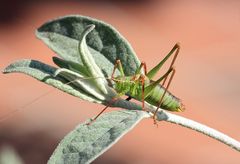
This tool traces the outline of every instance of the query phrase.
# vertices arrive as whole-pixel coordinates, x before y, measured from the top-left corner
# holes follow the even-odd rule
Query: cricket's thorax
[[[141,81],[137,80],[134,81],[132,76],[126,76],[124,77],[118,77],[114,79],[115,83],[114,88],[120,95],[124,95],[126,94],[140,101],[142,100],[142,85]],[[181,99],[179,99],[169,92],[167,91],[163,99],[163,101],[160,107],[163,109],[169,110],[172,111],[182,111],[184,108],[180,100]],[[155,87],[145,99],[145,101],[155,106],[158,106],[160,100],[165,90],[166,89],[160,86],[162,85],[159,85]],[[150,83],[150,81],[146,76],[145,81],[145,89]]]
[[[135,98],[139,96],[140,94],[141,96],[141,88],[142,86],[140,82],[138,81],[133,81],[132,77],[128,76],[124,76],[126,77],[118,77],[114,79],[115,83],[114,88],[119,94],[123,95],[128,94]]]

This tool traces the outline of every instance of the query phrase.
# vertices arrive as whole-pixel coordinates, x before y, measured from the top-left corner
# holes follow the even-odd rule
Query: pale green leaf
[[[87,69],[83,66],[85,65],[81,65],[75,62],[63,60],[63,59],[56,57],[54,57],[52,58],[54,63],[61,68],[63,68],[71,70],[77,73],[79,73],[85,76],[85,77],[89,77],[90,75],[89,76]]]
[[[79,88],[81,88],[86,92],[90,94],[98,99],[103,100],[105,100],[105,98],[103,94],[101,94],[99,90],[93,80],[92,78],[88,79],[80,74],[72,71],[68,69],[62,68],[56,71],[54,76],[58,76],[63,77],[73,84]]]
[[[103,74],[102,72],[98,66],[97,66],[91,53],[88,48],[87,44],[86,43],[86,37],[95,27],[95,25],[90,25],[86,27],[86,28],[83,32],[82,36],[80,39],[78,48],[79,52],[79,57],[80,57],[82,61],[84,66],[85,66],[88,71],[90,75],[90,77],[101,77],[99,78],[93,78],[93,80],[95,83],[95,84],[103,94],[107,94],[107,91],[106,86],[107,82],[104,78],[100,78],[105,76]]]

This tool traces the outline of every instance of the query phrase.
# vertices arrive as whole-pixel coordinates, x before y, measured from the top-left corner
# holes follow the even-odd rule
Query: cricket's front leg
[[[124,77],[125,76],[122,65],[120,60],[118,60],[120,59],[116,60],[113,71],[111,77],[112,81],[114,79],[114,75],[117,68],[118,68],[122,77]]]
[[[108,110],[108,106],[109,107],[120,97],[119,95],[117,96],[110,101],[112,102],[108,102],[110,103],[104,107],[93,119],[90,119],[92,120],[88,123],[86,124],[88,125],[92,124],[107,108]],[[123,77],[125,76],[122,65],[120,60],[116,60],[113,71],[111,77],[112,80],[114,80],[114,75],[117,68],[118,68],[122,77]]]

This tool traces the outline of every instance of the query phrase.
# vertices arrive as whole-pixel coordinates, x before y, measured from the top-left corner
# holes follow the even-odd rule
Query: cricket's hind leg
[[[169,67],[169,69],[173,68],[174,66],[174,64],[179,53],[180,49],[180,44],[178,43],[174,46],[178,47],[176,49],[176,51],[173,58],[171,63]],[[165,83],[168,77],[168,75],[164,80],[162,84],[163,87]],[[175,73],[175,69],[174,71],[173,75]]]
[[[170,65],[169,69],[172,68],[175,62],[180,50],[180,43],[176,43],[178,44],[175,44],[171,51],[153,68],[145,75],[150,79],[152,79],[157,73],[163,65],[169,58],[170,57],[174,54],[174,56]],[[166,81],[165,79],[164,81]]]
[[[173,67],[172,70],[170,78],[165,89],[163,94],[160,99],[158,106],[154,113],[153,117],[154,121],[154,124],[157,124],[156,118],[157,119],[156,117],[157,113],[163,102],[163,99],[167,92],[174,76],[176,71]],[[166,78],[164,79],[167,79],[167,75]]]
[[[177,43],[170,52],[162,61],[164,61],[165,63],[166,59],[165,61],[163,60],[167,57],[172,55],[170,54],[173,54],[175,52],[174,56],[170,65],[169,69],[172,69],[173,70],[171,74],[171,75],[164,92],[160,99],[158,106],[154,113],[153,117],[154,121],[154,124],[157,124],[156,119],[156,117],[157,113],[163,102],[164,97],[166,94],[166,93],[168,90],[174,76],[176,71],[173,67],[175,62],[180,50],[180,46],[179,43]],[[164,79],[162,85],[163,86],[164,86],[168,78],[168,74]]]

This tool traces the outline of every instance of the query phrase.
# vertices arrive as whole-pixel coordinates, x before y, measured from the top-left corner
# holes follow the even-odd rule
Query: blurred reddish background
[[[240,1],[171,1],[144,0],[138,1],[96,1],[26,1],[8,0],[5,4],[2,0],[0,6],[0,68],[2,69],[15,60],[26,58],[36,59],[52,65],[51,56],[56,55],[34,36],[35,29],[48,20],[70,14],[80,14],[100,19],[111,24],[119,30],[130,42],[138,55],[139,59],[147,63],[148,68],[152,67],[165,56],[176,42],[180,42],[182,47],[176,64],[177,72],[170,89],[175,95],[181,98],[186,106],[186,111],[179,114],[210,126],[240,140],[240,123],[239,119],[240,113],[240,45]],[[0,88],[1,94],[0,117],[29,103],[40,95],[52,90],[54,91],[0,123],[0,145],[11,145],[26,163],[45,163],[60,140],[78,124],[98,113],[103,106],[83,101],[54,89],[23,74],[12,74],[6,75],[0,74]],[[124,137],[114,146],[93,163],[143,163],[240,163],[240,153],[206,136],[179,126],[164,122],[159,122],[158,129],[151,119],[146,119]]]

